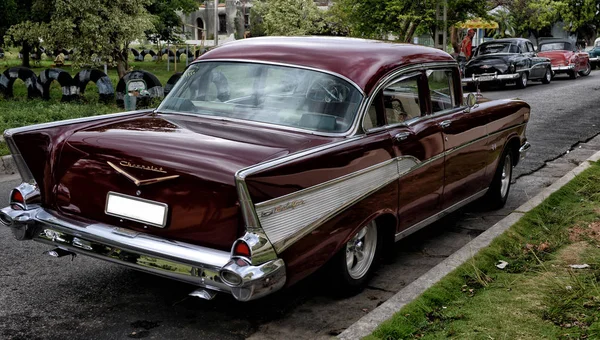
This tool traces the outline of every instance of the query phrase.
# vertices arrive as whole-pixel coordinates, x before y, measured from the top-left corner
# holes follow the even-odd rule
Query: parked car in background
[[[355,292],[365,285],[384,248],[480,197],[491,207],[503,207],[510,190],[512,170],[530,147],[525,135],[531,108],[521,100],[476,101],[474,94],[463,97],[458,66],[451,56],[440,50],[420,46],[355,39],[318,37],[272,37],[247,39],[229,43],[204,54],[189,66],[179,81],[156,110],[137,111],[43,124],[7,130],[4,135],[24,182],[11,192],[9,206],[1,210],[0,221],[11,229],[18,240],[36,240],[54,248],[47,253],[57,257],[79,253],[199,286],[192,294],[209,300],[222,291],[242,301],[257,299],[298,281],[325,266],[337,291]]]
[[[593,46],[588,52],[591,69],[596,69],[600,64],[600,39],[596,39],[596,40]]]
[[[467,84],[467,88],[473,90],[476,84],[487,85],[489,84],[503,86],[509,84],[515,84],[519,88],[526,88],[528,80],[542,81],[545,85],[551,82],[552,74],[550,59],[537,56],[532,43],[529,40],[521,38],[506,38],[485,42],[477,47],[472,58],[466,65],[464,78],[462,79],[463,83]]]
[[[538,56],[542,57],[546,57],[550,59],[552,64],[552,71],[553,75],[564,73],[568,74],[570,78],[575,79],[577,75],[586,76],[590,74],[591,68],[589,55],[587,52],[579,51],[573,42],[566,39],[543,39],[538,46]]]

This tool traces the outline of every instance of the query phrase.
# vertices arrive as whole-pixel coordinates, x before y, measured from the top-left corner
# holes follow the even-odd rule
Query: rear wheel
[[[542,83],[545,84],[549,84],[551,82],[552,78],[552,72],[550,68],[547,68],[543,78],[542,79]]]
[[[586,68],[580,71],[579,70],[579,75],[584,76],[588,76],[590,74],[591,70],[591,66],[589,62],[586,64]]]
[[[491,184],[486,195],[485,200],[491,209],[500,209],[505,205],[510,189],[512,176],[513,158],[512,160],[511,150],[507,147],[499,161],[499,164]]]
[[[526,88],[528,79],[528,75],[526,72],[522,72],[520,77],[516,82],[517,88],[522,89]]]
[[[376,222],[374,220],[359,229],[357,233],[349,240],[336,256],[333,260],[335,289],[338,293],[347,294],[354,294],[360,291],[367,282],[375,266],[380,246],[381,235],[379,235]]]

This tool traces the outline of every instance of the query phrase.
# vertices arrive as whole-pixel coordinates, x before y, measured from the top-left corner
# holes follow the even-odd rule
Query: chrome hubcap
[[[359,279],[365,276],[371,266],[374,258],[377,245],[377,228],[375,222],[373,221],[364,227],[351,239],[346,243],[346,264],[349,276],[355,279]]]
[[[512,167],[510,155],[507,154],[505,158],[501,176],[501,185],[500,189],[501,197],[504,197],[503,198],[507,195],[510,183],[512,171]]]
[[[525,86],[527,83],[527,76],[524,72],[522,75],[522,84]]]
[[[550,81],[551,79],[551,71],[547,70],[546,73],[546,77],[547,81]]]

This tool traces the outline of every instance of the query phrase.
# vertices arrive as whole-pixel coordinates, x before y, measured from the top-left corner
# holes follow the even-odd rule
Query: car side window
[[[429,88],[432,107],[431,108],[432,113],[438,112],[454,108],[456,107],[454,92],[453,75],[451,70],[439,69],[441,70],[430,70],[426,71],[427,79]]]
[[[528,51],[531,52],[535,52],[535,51],[532,44],[528,42],[527,44],[526,42],[527,48],[528,46]]]
[[[397,124],[422,116],[418,82],[420,75],[416,75],[411,77],[405,78],[391,84],[384,88],[383,93],[384,110],[386,119],[388,125]]]

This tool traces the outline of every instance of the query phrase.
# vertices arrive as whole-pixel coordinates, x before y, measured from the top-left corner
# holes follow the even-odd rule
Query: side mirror
[[[466,105],[467,107],[465,111],[467,114],[473,108],[477,105],[477,98],[475,94],[473,93],[469,93],[466,98]]]

